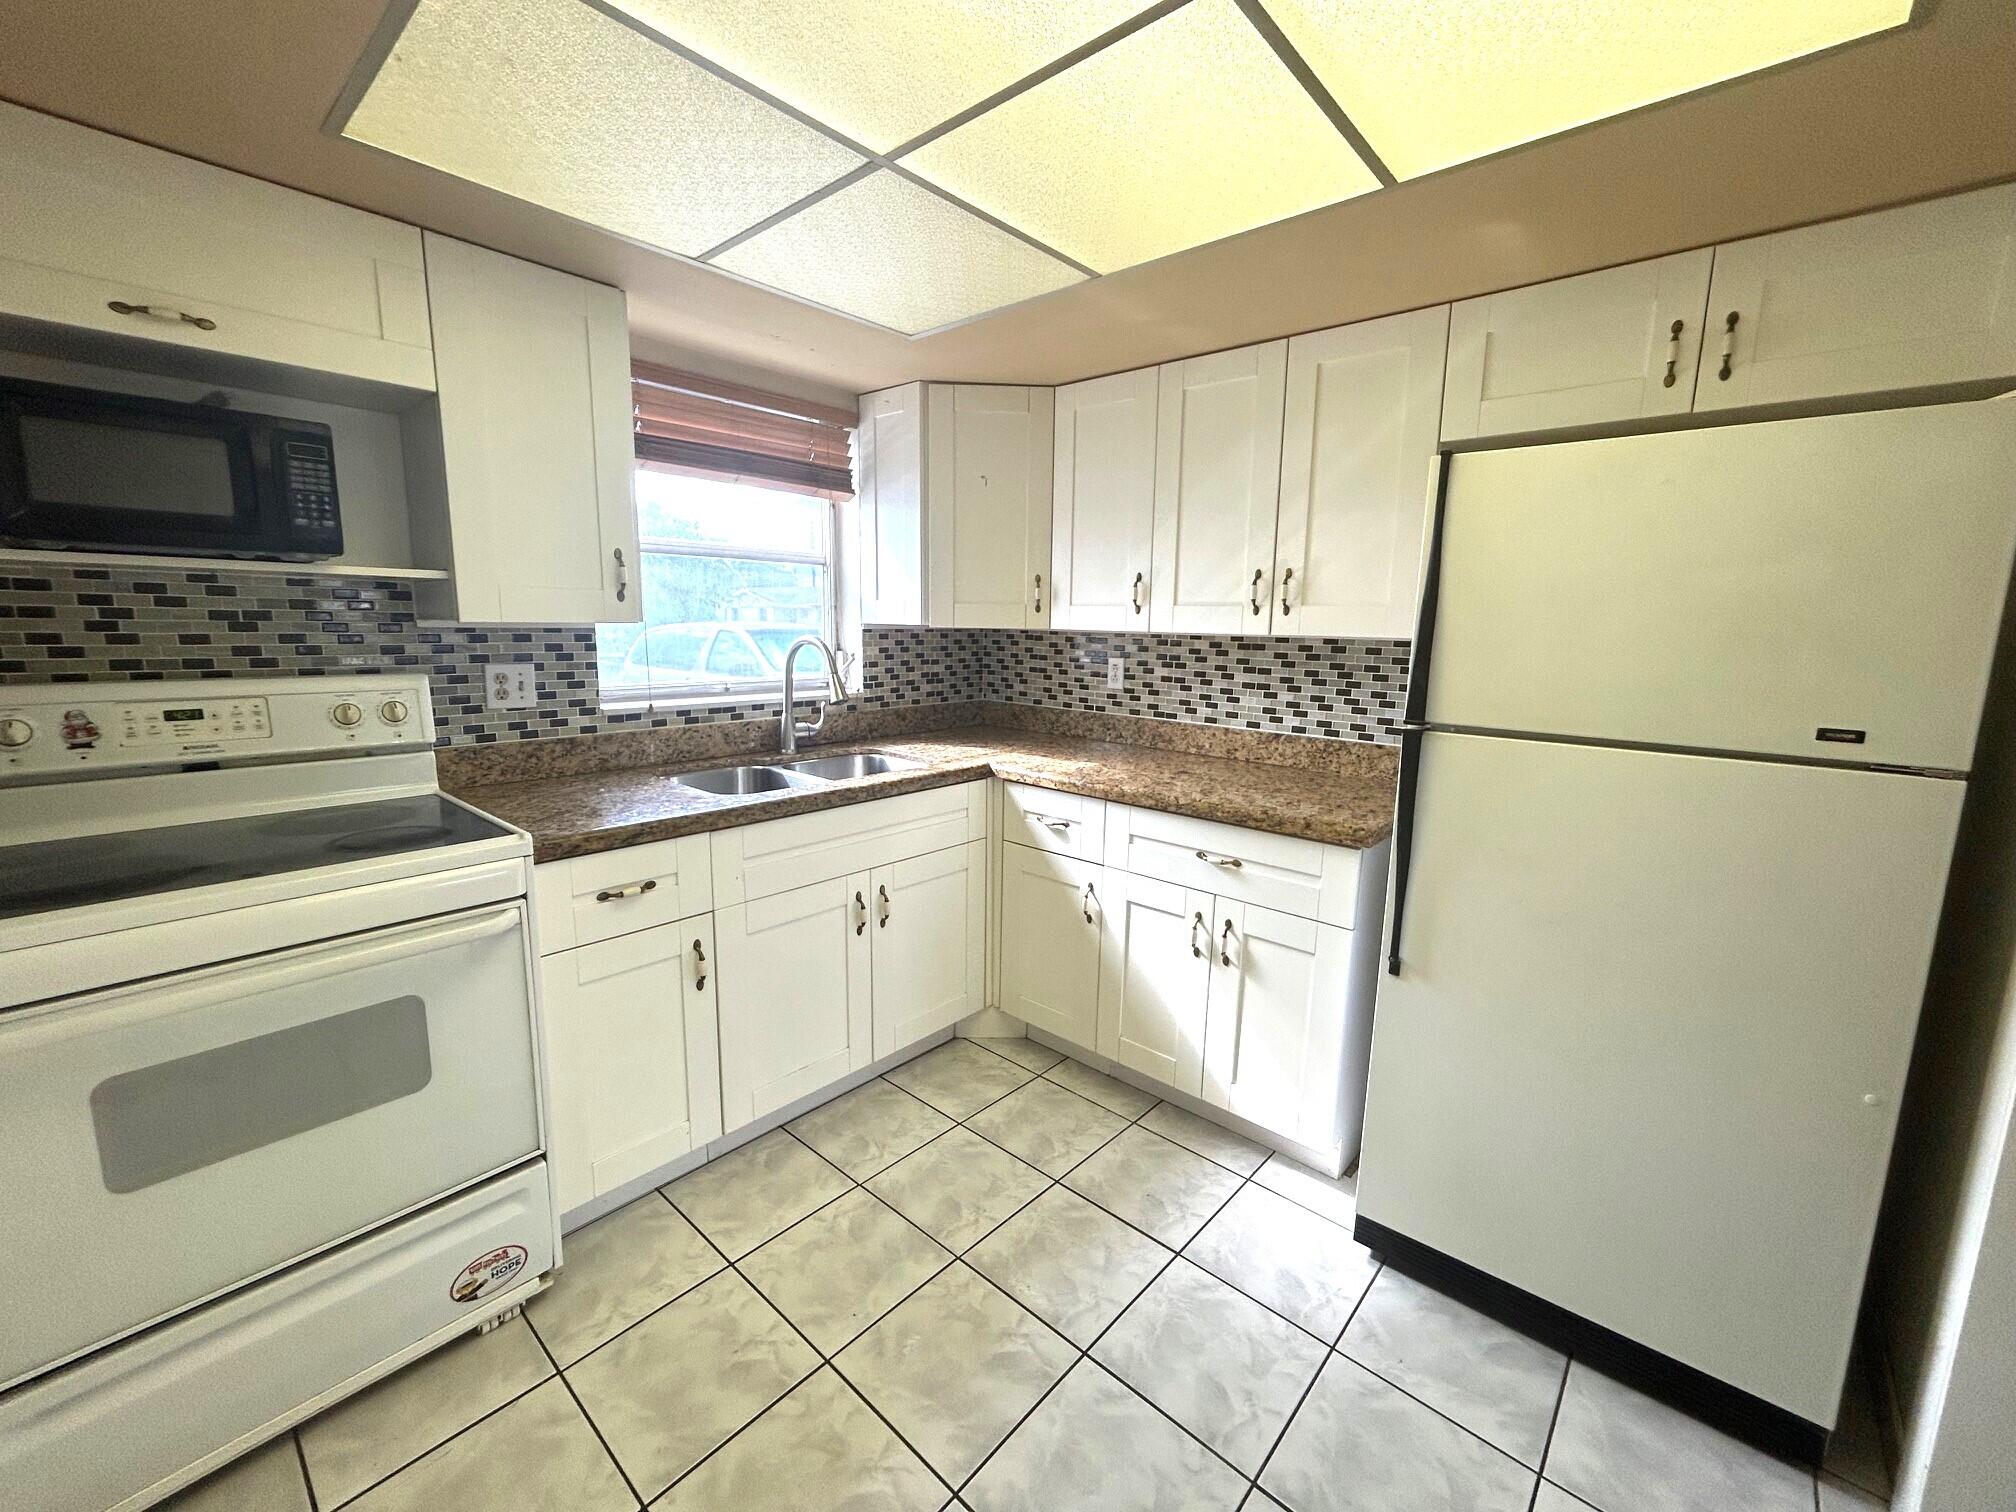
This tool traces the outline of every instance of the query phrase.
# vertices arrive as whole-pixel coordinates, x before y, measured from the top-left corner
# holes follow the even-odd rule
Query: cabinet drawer
[[[544,955],[638,931],[711,909],[712,893],[708,836],[697,835],[639,845],[588,856],[541,864],[534,869],[534,897],[540,953]]]
[[[1115,804],[1107,806],[1105,866],[1344,927],[1351,927],[1358,893],[1361,853],[1312,841]]]
[[[987,837],[986,782],[975,781],[718,831],[712,837],[713,902],[720,908]]]
[[[1003,783],[1003,839],[1042,850],[1096,862],[1103,854],[1106,805],[1102,800],[1015,783]]]

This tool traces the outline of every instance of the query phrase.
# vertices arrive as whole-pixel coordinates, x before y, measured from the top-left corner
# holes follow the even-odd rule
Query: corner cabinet
[[[415,509],[415,524],[433,521],[432,538],[415,542],[425,556],[451,568],[452,584],[422,587],[422,613],[469,623],[559,625],[638,621],[641,591],[631,479],[634,457],[626,299],[621,291],[429,232],[424,236],[438,391],[439,429],[407,425],[409,491],[433,495],[428,509]]]
[[[1051,555],[1053,598],[1049,623],[1059,629],[1147,630],[1155,511],[1159,374],[1154,367],[1060,387],[1056,391],[1054,502]]]

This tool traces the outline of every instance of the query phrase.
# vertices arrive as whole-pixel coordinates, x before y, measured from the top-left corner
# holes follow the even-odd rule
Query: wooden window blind
[[[635,452],[640,462],[836,499],[853,494],[850,448],[855,416],[847,410],[770,393],[638,361],[632,366]]]

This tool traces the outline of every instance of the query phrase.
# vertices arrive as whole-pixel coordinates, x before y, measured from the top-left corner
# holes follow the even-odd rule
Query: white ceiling
[[[376,32],[333,123],[348,138],[907,336],[931,333],[1009,306],[1905,24],[1911,0],[1157,0],[802,0],[760,6],[728,0],[397,0]]]

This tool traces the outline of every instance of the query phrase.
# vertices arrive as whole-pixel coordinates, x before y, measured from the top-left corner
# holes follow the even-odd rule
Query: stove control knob
[[[357,726],[363,718],[363,710],[357,703],[349,701],[343,701],[334,705],[331,710],[331,718],[337,726],[347,729]]]
[[[34,737],[34,726],[24,719],[14,718],[0,719],[0,749],[16,749],[27,745]]]
[[[410,709],[407,703],[397,698],[391,698],[382,703],[379,709],[379,717],[387,724],[396,726],[405,722],[409,717]]]

